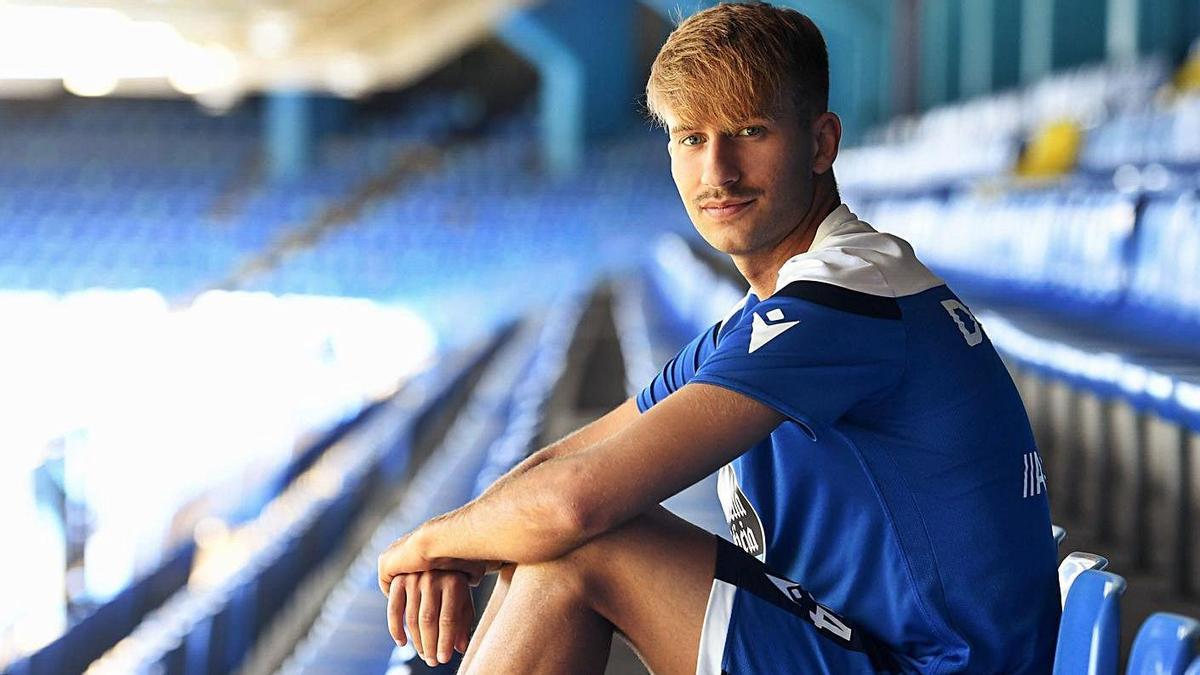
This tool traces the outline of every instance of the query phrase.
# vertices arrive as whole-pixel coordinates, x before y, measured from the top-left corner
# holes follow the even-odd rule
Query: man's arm
[[[779,412],[747,396],[713,385],[694,383],[681,388],[616,433],[588,447],[548,458],[528,467],[464,507],[434,519],[392,545],[380,558],[380,582],[384,589],[393,575],[429,569],[456,568],[457,561],[500,560],[526,564],[558,558],[595,536],[629,520],[722,466],[766,436],[785,418]]]
[[[507,484],[536,466],[548,460],[568,456],[590,447],[613,436],[628,426],[640,416],[635,397],[631,397],[624,402],[599,418],[532,454],[498,479],[481,494],[480,499],[495,491],[504,489]]]

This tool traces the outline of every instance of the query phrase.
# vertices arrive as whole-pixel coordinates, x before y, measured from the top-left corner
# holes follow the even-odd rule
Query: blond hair
[[[646,108],[653,120],[666,128],[665,114],[669,112],[687,127],[709,122],[729,131],[755,117],[775,117],[790,98],[801,118],[807,121],[827,109],[829,81],[827,48],[818,28],[807,16],[794,10],[762,4],[725,3],[687,17],[670,35],[654,60],[646,90]]]

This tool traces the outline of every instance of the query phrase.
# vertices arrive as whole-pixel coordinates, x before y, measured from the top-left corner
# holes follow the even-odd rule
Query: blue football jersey
[[[1045,483],[1028,419],[1013,382],[982,327],[960,299],[918,261],[907,242],[872,229],[842,205],[823,221],[809,250],[782,265],[774,294],[761,301],[750,291],[728,315],[686,345],[636,398],[642,412],[690,381],[722,386],[755,399],[787,416],[772,433],[719,471],[718,494],[736,544],[803,586],[817,599],[889,647],[907,668],[922,672],[1048,672],[1052,663],[1060,611],[1056,563]]]

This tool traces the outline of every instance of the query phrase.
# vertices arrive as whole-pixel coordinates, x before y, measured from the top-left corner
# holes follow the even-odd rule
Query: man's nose
[[[717,136],[707,144],[704,154],[704,167],[701,179],[703,184],[709,187],[724,187],[736,183],[740,178],[740,173],[731,141],[721,136]]]

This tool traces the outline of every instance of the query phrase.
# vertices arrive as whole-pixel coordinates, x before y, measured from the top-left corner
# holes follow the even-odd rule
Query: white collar
[[[826,245],[825,240],[831,235],[844,232],[850,224],[860,222],[857,217],[846,204],[842,203],[829,214],[825,218],[817,228],[813,241],[806,253],[821,249]]]
[[[811,252],[821,249],[830,243],[826,241],[832,234],[841,234],[853,229],[852,224],[858,223],[861,228],[871,229],[866,224],[859,221],[857,215],[852,212],[846,204],[842,203],[828,214],[818,226],[808,250],[784,261],[777,275],[777,286],[775,290],[779,289],[778,283],[783,279],[782,272],[787,265]],[[762,300],[754,294],[752,288],[748,288],[741,301],[734,309],[735,311],[743,305],[751,295],[755,295],[755,299]]]

